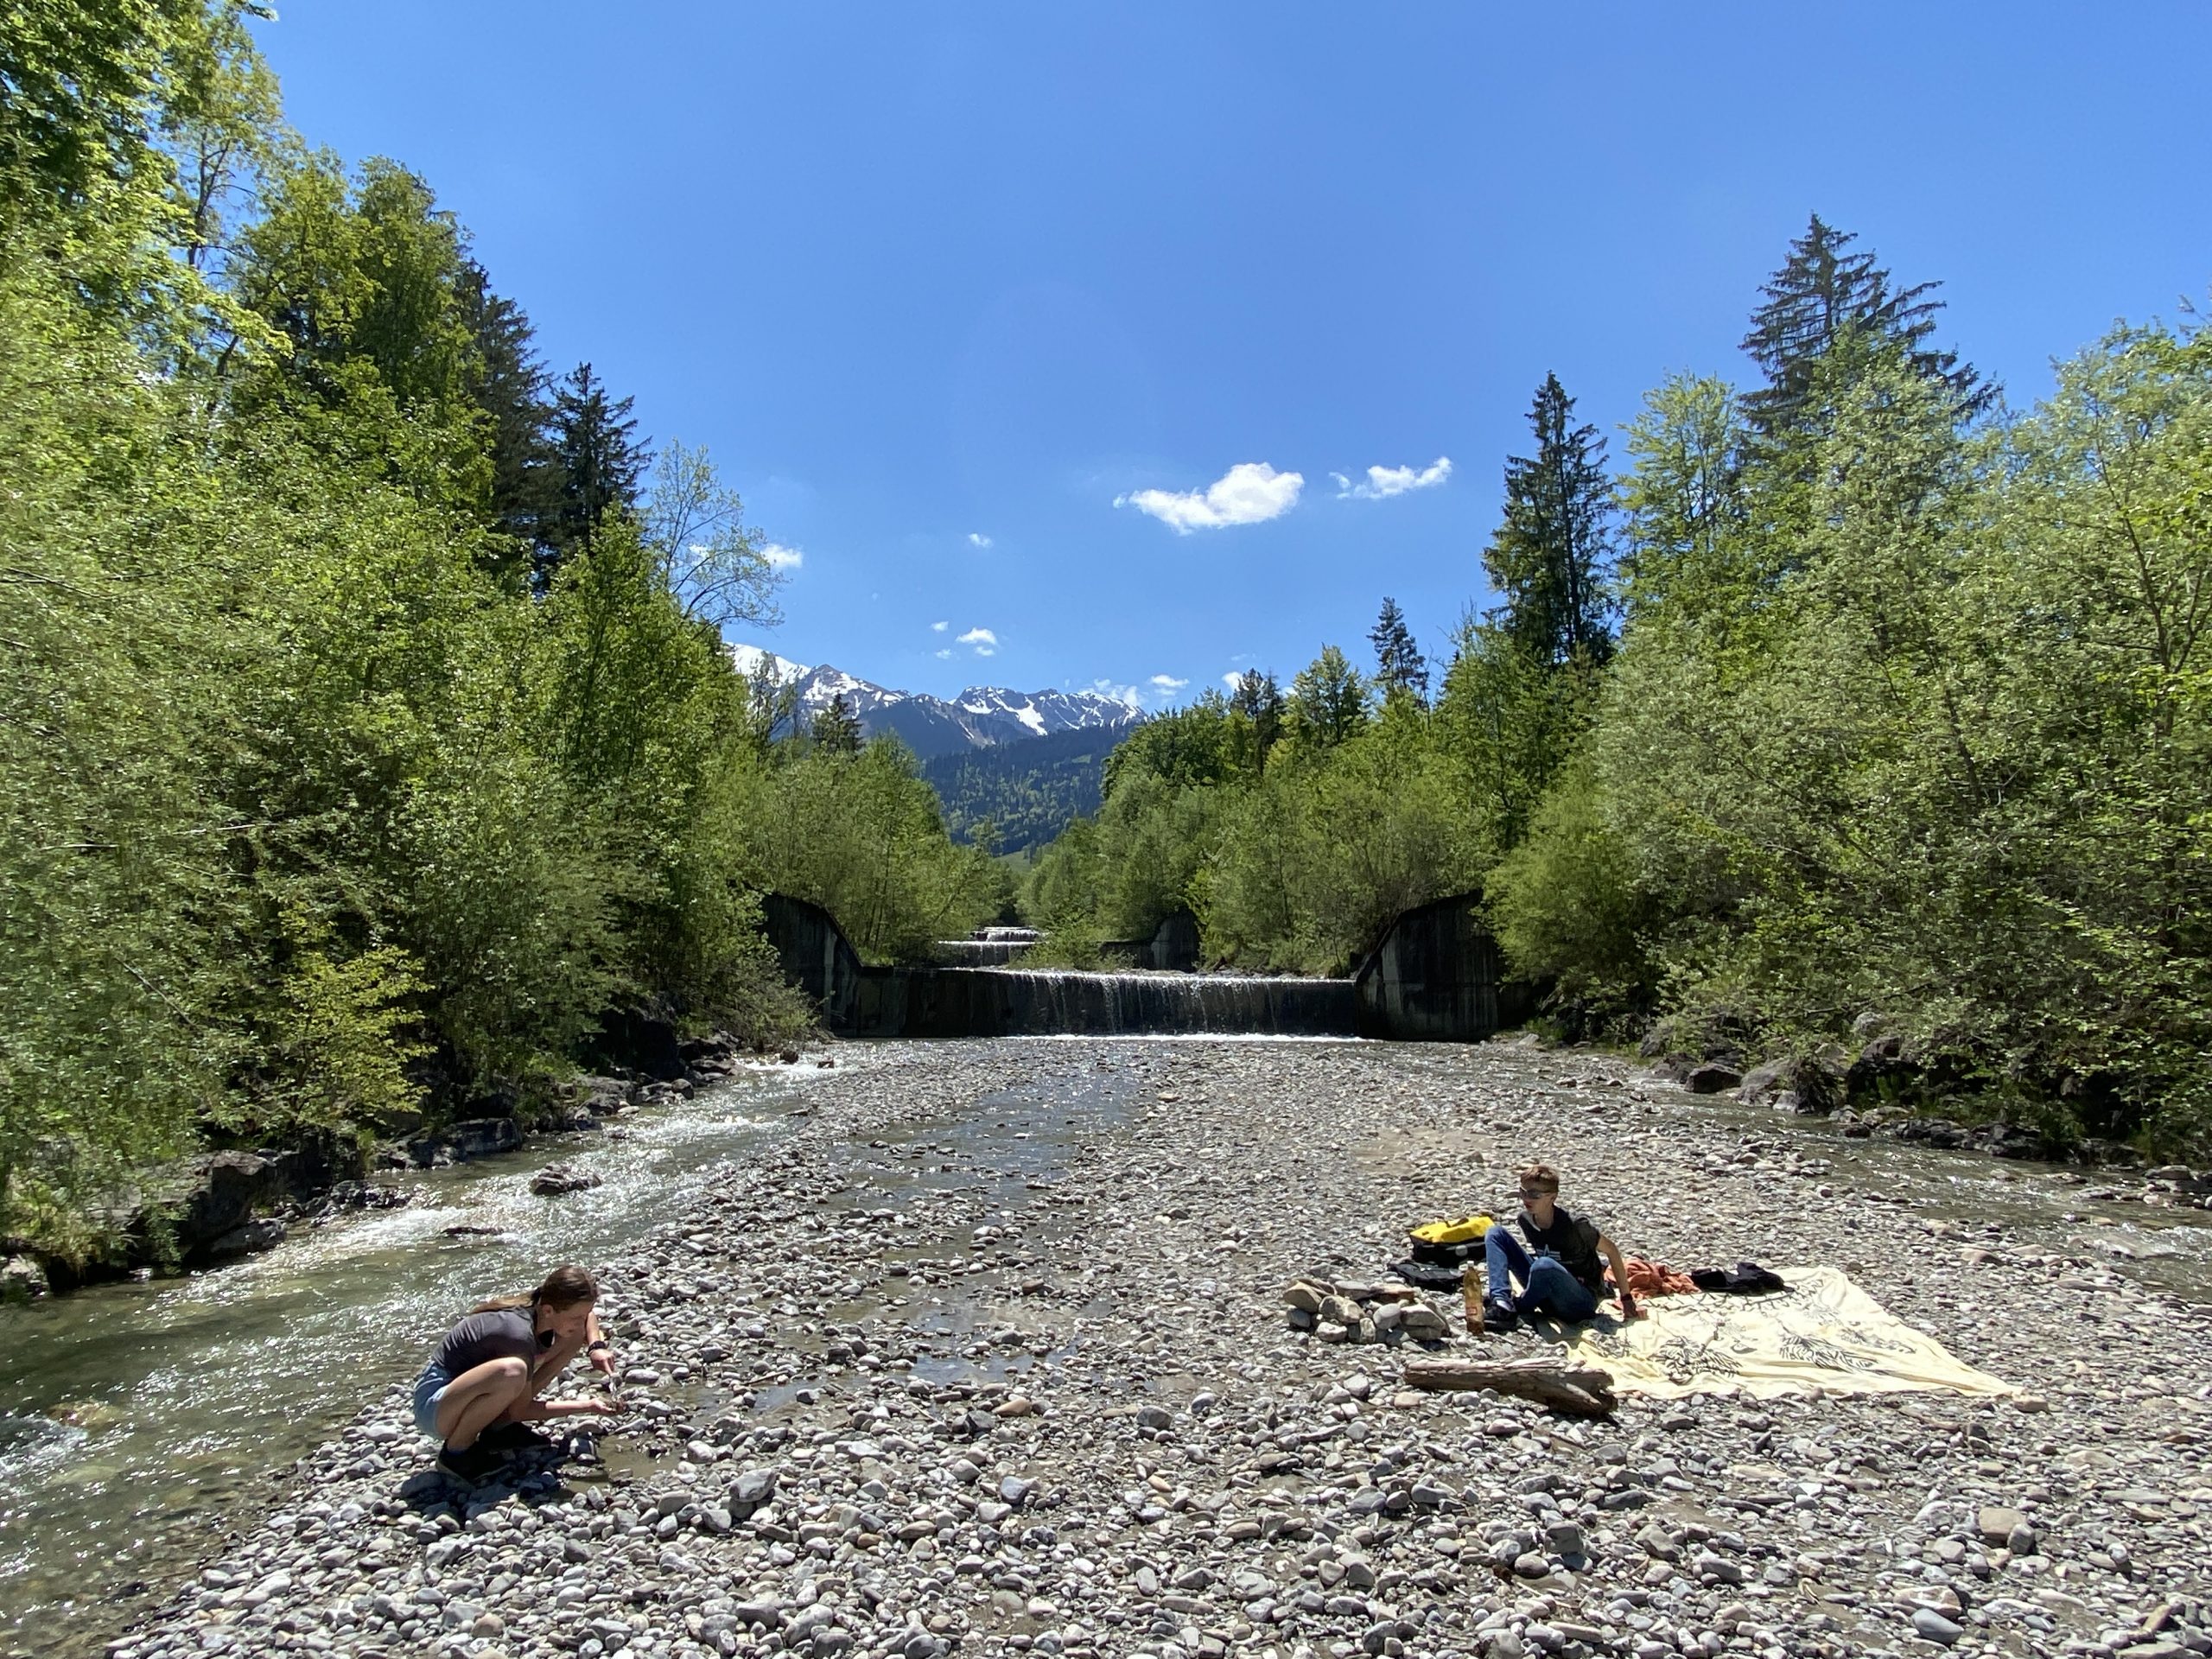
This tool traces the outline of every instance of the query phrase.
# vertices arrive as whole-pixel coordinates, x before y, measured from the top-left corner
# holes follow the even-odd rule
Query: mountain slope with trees
[[[921,773],[937,791],[953,837],[1001,853],[1013,854],[1053,840],[1072,820],[1095,813],[1100,806],[1105,761],[1129,728],[1124,721],[1116,726],[1086,728],[930,758],[922,762]]]

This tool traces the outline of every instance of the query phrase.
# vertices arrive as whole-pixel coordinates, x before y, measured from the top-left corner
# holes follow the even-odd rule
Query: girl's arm
[[[589,1363],[610,1379],[613,1376],[615,1360],[611,1344],[605,1337],[594,1308],[589,1313],[585,1351]]]

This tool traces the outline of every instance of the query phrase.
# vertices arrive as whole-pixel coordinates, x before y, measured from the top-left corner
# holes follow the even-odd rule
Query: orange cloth
[[[1688,1274],[1644,1258],[1630,1255],[1624,1257],[1630,1281],[1628,1289],[1637,1298],[1652,1298],[1667,1295],[1698,1294],[1698,1287]],[[1613,1282],[1611,1271],[1609,1266],[1606,1270],[1607,1282]]]

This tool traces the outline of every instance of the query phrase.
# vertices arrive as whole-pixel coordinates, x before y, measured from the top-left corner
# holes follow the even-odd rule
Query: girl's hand
[[[615,1358],[611,1348],[601,1347],[590,1351],[588,1356],[590,1365],[611,1380],[614,1376],[615,1366]]]

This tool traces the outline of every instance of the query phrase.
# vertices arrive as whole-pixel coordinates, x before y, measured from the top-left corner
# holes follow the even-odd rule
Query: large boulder
[[[405,1143],[404,1149],[410,1160],[418,1167],[430,1167],[519,1150],[523,1143],[520,1129],[512,1117],[486,1117],[462,1121],[416,1137]]]
[[[1706,1061],[1689,1069],[1681,1079],[1682,1086],[1694,1095],[1717,1095],[1737,1090],[1743,1082],[1743,1074],[1734,1067],[1719,1061]]]
[[[1879,1095],[1910,1078],[1917,1071],[1917,1061],[1904,1035],[1891,1031],[1876,1035],[1865,1043],[1845,1072],[1846,1091],[1854,1100]]]

